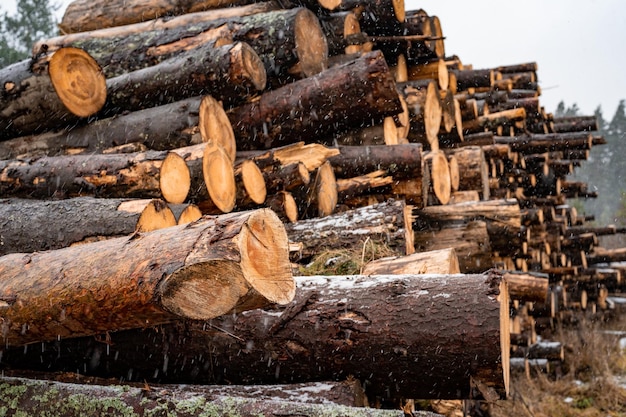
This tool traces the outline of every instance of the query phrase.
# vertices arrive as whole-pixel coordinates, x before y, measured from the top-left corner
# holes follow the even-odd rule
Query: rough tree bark
[[[68,340],[42,354],[39,349],[31,349],[38,359],[30,362],[29,368],[44,366],[54,369],[66,367],[82,368],[85,362],[91,375],[124,376],[134,381],[154,381],[155,369],[161,382],[202,383],[271,384],[315,380],[344,380],[349,375],[361,380],[369,398],[482,398],[481,393],[474,390],[470,380],[476,380],[503,397],[508,390],[509,320],[509,302],[506,284],[495,271],[488,274],[470,275],[339,276],[297,277],[297,297],[284,309],[259,309],[241,314],[224,316],[207,322],[111,334],[110,353],[105,353],[106,346],[99,346],[99,361],[89,362],[88,346],[95,346],[92,339]],[[29,354],[16,350],[3,354],[3,362],[10,363]]]
[[[192,225],[171,227],[148,233],[137,233],[130,236],[62,249],[31,254],[9,254],[0,258],[0,293],[3,341],[7,345],[17,345],[97,334],[111,331],[156,325],[182,318],[206,320],[228,312],[257,308],[272,302],[287,303],[293,298],[295,289],[288,258],[288,242],[282,223],[272,211],[264,209],[224,216],[208,217]]]
[[[401,113],[402,109],[395,87],[395,83],[382,54],[378,51],[374,51],[344,65],[331,68],[315,76],[306,78],[277,89],[265,92],[257,101],[232,109],[229,114],[237,141],[237,148],[241,150],[266,149],[280,146],[299,141],[306,137],[308,141],[318,141],[338,130],[354,127],[372,119]],[[336,94],[340,90],[345,94]]]

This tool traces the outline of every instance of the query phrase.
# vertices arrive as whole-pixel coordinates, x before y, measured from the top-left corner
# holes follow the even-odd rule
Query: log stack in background
[[[535,62],[477,70],[446,54],[440,20],[422,10],[405,10],[403,1],[388,1],[264,3],[203,1],[187,9],[174,1],[110,3],[74,0],[61,23],[64,34],[33,45],[33,58],[0,70],[4,87],[0,123],[0,209],[7,224],[0,232],[0,266],[29,268],[34,292],[45,290],[36,266],[66,256],[88,261],[92,251],[101,255],[114,243],[96,242],[116,237],[124,249],[136,239],[149,242],[154,230],[180,224],[170,239],[180,239],[209,220],[215,223],[203,250],[231,236],[243,251],[219,249],[209,261],[190,254],[188,269],[219,270],[240,278],[234,285],[215,273],[224,298],[233,301],[216,314],[259,307],[267,300],[285,304],[203,322],[189,321],[208,317],[187,312],[174,319],[159,290],[151,292],[158,319],[85,329],[83,323],[68,324],[73,301],[92,291],[78,283],[79,296],[62,290],[68,305],[36,319],[12,312],[24,302],[11,284],[0,295],[7,345],[40,342],[44,350],[6,348],[1,357],[6,370],[75,371],[130,381],[265,384],[358,378],[373,405],[410,407],[409,398],[506,398],[510,367],[528,372],[530,360],[560,361],[563,350],[536,345],[537,333],[571,317],[573,309],[600,311],[610,308],[608,294],[624,291],[623,269],[610,263],[625,260],[625,251],[599,248],[598,236],[625,232],[617,227],[589,227],[589,219],[567,203],[567,198],[596,196],[584,185],[567,178],[587,158],[590,147],[603,144],[593,117],[555,118],[542,107]],[[391,248],[397,256],[365,268],[367,275],[301,279],[293,302],[283,257],[303,267],[322,252],[356,247],[365,259],[368,241]],[[124,260],[137,276],[160,267],[161,258],[129,253]],[[195,306],[206,298],[194,280],[169,288]],[[267,206],[284,222],[292,253],[274,252],[281,232]],[[97,322],[103,320],[88,300],[79,309]],[[417,320],[405,312],[422,305],[420,297],[430,305]],[[239,269],[253,257],[253,283]],[[51,280],[64,281],[68,272],[61,267]],[[78,337],[108,331],[106,339]],[[390,337],[381,319],[399,330]],[[397,298],[393,312],[380,302]],[[117,315],[132,314],[121,302]],[[63,342],[50,341],[55,330]]]

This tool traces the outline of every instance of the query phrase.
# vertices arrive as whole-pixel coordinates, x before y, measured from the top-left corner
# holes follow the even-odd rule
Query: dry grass
[[[311,262],[305,266],[299,266],[299,275],[350,275],[359,274],[364,266],[370,261],[384,257],[398,255],[398,253],[383,243],[367,239],[361,245],[350,248],[321,252],[313,258]]]
[[[489,415],[496,417],[512,416],[535,417],[563,416],[588,417],[626,416],[626,388],[618,386],[615,376],[626,375],[626,352],[620,351],[617,336],[603,332],[607,327],[613,330],[626,330],[626,318],[608,323],[599,323],[583,320],[574,328],[565,328],[555,333],[554,338],[565,345],[566,355],[562,370],[562,376],[540,374],[528,380],[524,375],[513,378],[511,386],[511,398],[507,401],[500,401],[489,406]]]

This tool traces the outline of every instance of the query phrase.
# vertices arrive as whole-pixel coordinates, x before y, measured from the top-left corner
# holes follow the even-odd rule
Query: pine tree
[[[54,13],[59,7],[58,5],[51,5],[49,0],[18,0],[16,13],[12,16],[5,12],[0,16],[0,68],[29,57],[31,48],[35,41],[44,38],[54,36],[57,31],[57,23]]]

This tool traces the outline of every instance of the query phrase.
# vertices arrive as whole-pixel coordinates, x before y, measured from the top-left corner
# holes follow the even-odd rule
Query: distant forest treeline
[[[597,119],[599,129],[598,133],[604,136],[607,141],[606,145],[592,147],[589,159],[576,169],[573,179],[586,182],[589,186],[589,190],[598,192],[598,198],[591,199],[572,200],[572,204],[586,213],[595,215],[597,225],[617,224],[626,225],[626,102],[622,99],[610,120],[605,119],[601,107],[597,107],[594,113]],[[568,108],[562,100],[554,113],[555,117],[582,115],[576,103]]]

